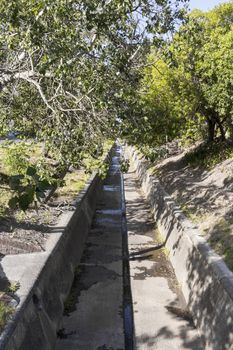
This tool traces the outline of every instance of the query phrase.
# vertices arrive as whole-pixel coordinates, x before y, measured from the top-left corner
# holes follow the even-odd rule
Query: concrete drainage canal
[[[74,279],[69,295],[64,304],[64,313],[62,323],[58,332],[55,350],[71,350],[78,349],[93,350],[150,349],[161,350],[204,349],[203,341],[194,326],[192,316],[187,309],[172,267],[167,257],[167,251],[163,244],[150,210],[140,189],[134,172],[131,167],[123,179],[120,169],[121,148],[116,146],[112,159],[111,167],[102,187],[101,193],[97,202],[96,210],[92,224],[86,240],[84,251],[80,262],[75,270]]]

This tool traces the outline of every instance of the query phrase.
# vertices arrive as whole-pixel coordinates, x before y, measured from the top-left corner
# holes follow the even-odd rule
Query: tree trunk
[[[221,135],[221,140],[224,141],[226,140],[225,131],[223,126],[221,122],[220,121],[219,119],[217,122],[217,126],[218,125]]]
[[[221,141],[225,141],[226,139],[225,133],[226,133],[223,124],[224,126],[224,118],[222,121],[221,118],[217,112],[215,111],[214,115],[214,119],[216,122],[217,126],[219,129],[221,136]]]
[[[227,127],[229,132],[229,136],[232,141],[233,139],[233,123],[231,119],[230,119],[228,120],[227,121]]]
[[[214,141],[215,133],[215,128],[216,122],[211,119],[207,119],[208,129],[208,142],[210,142]]]

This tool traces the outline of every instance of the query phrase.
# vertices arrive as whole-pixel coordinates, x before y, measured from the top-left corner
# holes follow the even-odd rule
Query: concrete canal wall
[[[211,350],[233,350],[233,274],[227,267],[221,257],[212,251],[195,225],[188,220],[174,201],[164,190],[155,176],[150,175],[148,170],[149,164],[133,147],[126,147],[126,151],[134,165],[137,175],[147,199],[151,207],[160,232],[170,253],[169,257],[173,266],[183,294],[187,304],[194,317],[194,322],[204,336],[206,343],[206,349]]]
[[[54,228],[47,243],[47,247],[45,252],[4,256],[1,262],[0,277],[11,281],[19,281],[20,287],[17,292],[17,296],[19,303],[16,309],[16,312],[4,330],[0,337],[0,350],[48,350],[54,348],[57,336],[57,331],[60,329],[63,312],[63,304],[70,290],[73,280],[75,270],[81,258],[87,236],[95,211],[96,204],[102,185],[102,181],[96,172],[90,179],[86,185],[85,189],[80,193],[74,205],[74,209],[63,214],[57,225]],[[111,156],[111,150],[109,156]]]

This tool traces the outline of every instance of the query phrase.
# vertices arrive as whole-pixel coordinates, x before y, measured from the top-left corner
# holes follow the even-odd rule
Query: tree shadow
[[[172,199],[167,196],[165,192],[159,184],[155,186],[151,185],[146,197],[154,210],[155,219],[159,221],[161,227],[166,234],[166,245],[171,251],[170,255],[172,262],[176,269],[177,277],[181,284],[184,291],[188,307],[194,317],[195,324],[205,336],[205,342],[209,348],[218,349],[232,349],[233,327],[233,274],[226,267],[222,259],[213,252],[204,241],[198,238],[198,232],[193,224],[186,219],[179,207],[175,205]],[[188,341],[185,333],[185,329],[181,329],[180,335],[183,339]],[[232,210],[224,216],[232,219]],[[219,227],[215,227],[216,234]],[[190,238],[195,235],[194,241]],[[193,349],[199,349],[197,346]],[[189,345],[194,346],[191,342]]]
[[[198,216],[218,210],[226,205],[227,201],[229,206],[231,202],[231,196],[233,184],[233,180],[232,176],[223,176],[220,182],[221,172],[216,174],[214,177],[214,169],[209,171],[200,167],[193,167],[187,164],[183,158],[182,162],[177,162],[170,161],[158,168],[156,175],[159,179],[166,192],[173,196],[186,211],[189,214]]]
[[[129,255],[129,260],[139,262],[133,275],[132,279],[138,281],[147,279],[151,276],[162,277],[167,280],[169,288],[177,294],[179,290],[174,286],[173,278],[175,278],[173,270],[166,258],[160,258],[164,254],[161,250],[165,248],[173,232],[177,219],[182,213],[178,206],[174,207],[175,216],[171,221],[169,214],[163,210],[165,208],[158,205],[162,198],[164,199],[164,206],[173,204],[169,196],[164,197],[164,192],[159,187],[155,194],[152,190],[148,195],[147,202],[145,202],[145,198],[141,197],[136,200],[132,194],[136,189],[138,183],[132,180],[126,178],[128,195],[127,199],[128,227],[130,238],[137,234],[142,238],[141,242],[146,241],[140,245],[133,237],[131,242],[133,249]],[[204,349],[203,341],[198,334],[190,336],[190,333],[196,332],[191,314],[181,302],[178,296],[172,303],[164,304],[164,313],[170,315],[169,318],[176,319],[176,324],[180,325],[176,331],[170,326],[165,326],[157,330],[154,335],[148,332],[136,337],[136,343],[138,347],[149,349],[162,348],[169,348],[174,344],[181,343],[186,349],[199,350]],[[155,238],[156,222],[162,217],[166,224],[166,234],[161,243],[151,238]],[[157,201],[157,211],[152,213],[149,203]],[[153,264],[140,265],[144,261],[151,261]],[[130,177],[134,175],[134,171],[133,173],[126,175]],[[156,214],[154,218],[152,214]]]

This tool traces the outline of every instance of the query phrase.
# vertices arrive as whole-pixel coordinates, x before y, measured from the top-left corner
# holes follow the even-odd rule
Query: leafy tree
[[[17,0],[13,1],[1,0],[0,8],[0,122],[3,126],[2,135],[13,128],[26,137],[31,136],[44,141],[46,146],[58,160],[59,166],[65,169],[71,164],[78,165],[84,161],[87,153],[97,158],[102,149],[103,140],[107,137],[119,135],[126,120],[130,129],[134,125],[135,115],[142,108],[137,106],[137,87],[140,81],[141,68],[150,47],[149,33],[153,33],[155,42],[160,42],[164,34],[169,30],[174,30],[175,21],[183,18],[182,4],[187,0],[112,0],[108,1],[86,0]],[[41,198],[43,192],[51,182],[36,167],[29,164],[24,171],[13,175],[10,185],[15,194],[10,203],[12,207],[17,206],[26,209],[30,203]]]
[[[231,102],[233,89],[232,88],[231,74],[233,63],[232,57],[233,45],[232,37],[233,33],[233,3],[226,3],[206,13],[195,11],[191,14],[188,23],[180,29],[171,46],[171,63],[181,68],[183,73],[187,75],[190,89],[196,97],[192,102],[194,113],[198,113],[205,118],[208,128],[208,140],[213,141],[218,128],[223,141],[225,138],[226,126],[226,120],[229,125],[232,118],[232,107]]]
[[[218,135],[224,141],[227,132],[232,134],[232,120],[233,116],[232,105],[232,94],[233,90],[232,81],[233,53],[233,3],[226,3],[208,12],[194,11],[187,18],[186,23],[182,25],[163,51],[154,48],[147,59],[148,66],[144,69],[141,85],[141,101],[144,111],[144,118],[147,124],[143,139],[151,145],[161,143],[175,137],[184,137],[192,140],[201,137],[212,142]],[[138,138],[140,141],[140,130],[138,130]]]
[[[2,0],[0,6],[0,58],[1,62],[0,77],[1,104],[3,112],[1,118],[6,125],[12,118],[20,130],[35,134],[42,139],[48,141],[51,147],[57,150],[64,162],[79,162],[85,152],[95,152],[96,146],[101,143],[106,134],[115,134],[119,119],[127,109],[126,105],[132,98],[138,79],[138,68],[144,57],[144,53],[148,48],[148,41],[145,37],[149,31],[158,34],[174,28],[174,19],[181,18],[183,13],[179,4],[186,1],[155,0],[143,0],[139,1],[129,0],[98,1],[94,0],[57,0],[16,0],[12,2]]]

